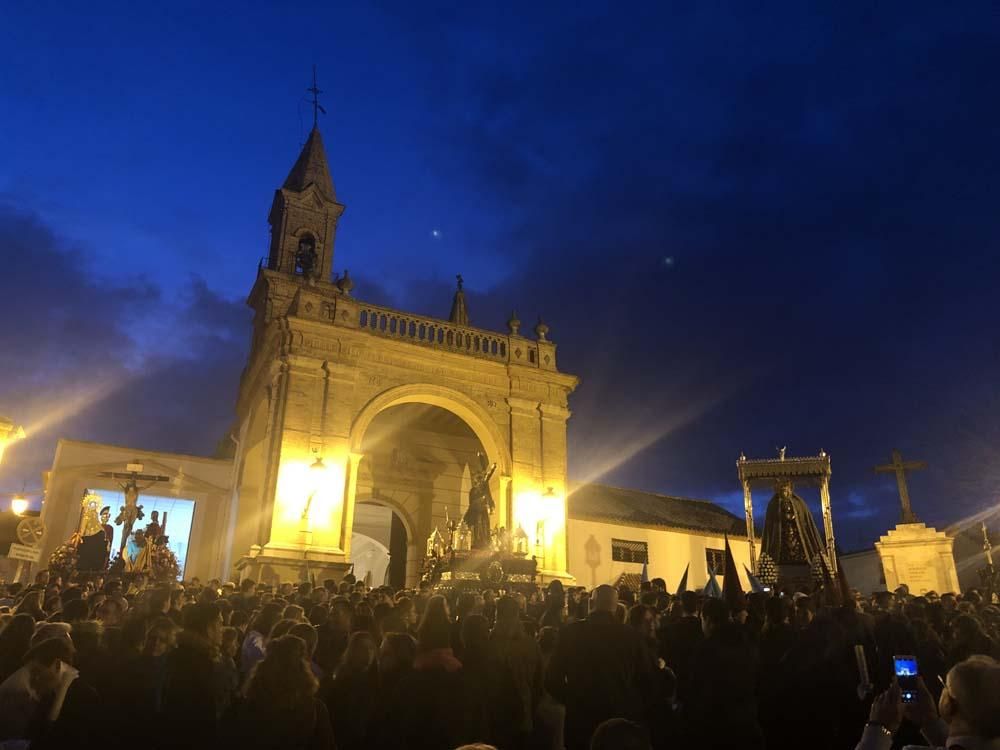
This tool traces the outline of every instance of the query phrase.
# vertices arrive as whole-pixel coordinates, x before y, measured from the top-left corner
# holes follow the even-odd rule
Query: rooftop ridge
[[[615,485],[599,482],[588,482],[570,481],[569,485],[599,487],[626,492],[634,492],[665,499],[704,504],[720,510],[738,519],[740,517],[726,509],[715,501],[707,499],[686,497],[677,495],[670,495],[660,492],[636,488],[622,487]]]

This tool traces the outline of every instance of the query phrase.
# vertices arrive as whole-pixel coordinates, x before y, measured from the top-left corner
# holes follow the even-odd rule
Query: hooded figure
[[[824,547],[811,512],[805,502],[793,492],[792,484],[786,481],[778,484],[774,495],[767,506],[761,549],[763,554],[767,554],[776,565],[810,565],[816,556],[824,554]]]

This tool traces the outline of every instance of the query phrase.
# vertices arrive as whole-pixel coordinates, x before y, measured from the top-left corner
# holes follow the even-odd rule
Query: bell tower
[[[269,270],[300,276],[307,280],[329,282],[332,268],[335,235],[339,219],[345,207],[337,201],[320,132],[314,127],[282,187],[276,191],[269,217],[271,240],[267,266]]]

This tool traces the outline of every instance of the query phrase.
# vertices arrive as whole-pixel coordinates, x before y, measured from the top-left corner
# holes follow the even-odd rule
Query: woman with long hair
[[[388,633],[384,638],[379,650],[378,665],[380,691],[385,698],[392,694],[400,680],[412,671],[417,649],[416,640],[410,635],[406,633]]]
[[[418,661],[421,654],[436,651],[451,650],[451,632],[452,626],[449,607],[446,598],[440,595],[436,595],[429,598],[417,629],[418,653]],[[462,666],[458,662],[458,667]]]
[[[462,653],[462,663],[467,672],[475,672],[477,678],[484,682],[489,679],[489,649],[490,629],[488,620],[483,615],[469,614],[463,617],[461,631]]]
[[[309,667],[306,645],[302,639],[290,634],[269,642],[266,655],[254,667],[244,690],[245,700],[231,707],[223,719],[220,746],[241,748],[247,750],[330,750],[335,747],[329,715],[324,704],[316,698],[318,684]]]
[[[452,626],[447,601],[439,594],[428,599],[418,630],[418,646],[413,672],[402,678],[390,700],[389,714],[395,719],[390,746],[404,750],[411,748],[448,748],[482,740],[489,733],[485,701],[464,671],[462,663],[455,657],[451,644]]]
[[[42,603],[44,592],[41,590],[35,590],[27,593],[17,605],[15,609],[15,614],[27,614],[32,616],[36,622],[46,619],[47,614],[42,607]]]
[[[491,683],[489,703],[492,713],[491,724],[494,738],[502,748],[526,748],[534,729],[534,719],[541,701],[544,675],[541,649],[536,640],[525,633],[521,621],[519,602],[510,596],[501,596],[496,603],[496,622],[489,640]]]
[[[262,608],[255,616],[248,627],[246,635],[242,646],[240,663],[241,671],[244,675],[248,674],[257,663],[264,657],[267,640],[276,624],[280,621],[284,608],[283,604],[269,603]]]
[[[353,750],[369,747],[368,736],[375,709],[378,686],[378,674],[375,666],[376,646],[371,634],[365,631],[358,631],[351,635],[347,648],[332,678],[325,681],[320,695],[329,709],[339,750]]]
[[[993,641],[986,632],[980,619],[970,614],[960,614],[953,619],[951,625],[951,642],[948,655],[950,667],[974,655],[986,655],[996,658],[999,654]]]

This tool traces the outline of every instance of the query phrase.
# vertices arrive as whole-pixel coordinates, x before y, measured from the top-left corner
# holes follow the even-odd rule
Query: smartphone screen
[[[894,658],[894,670],[901,692],[902,702],[909,703],[914,701],[916,696],[918,670],[916,657],[911,655],[896,655]]]

